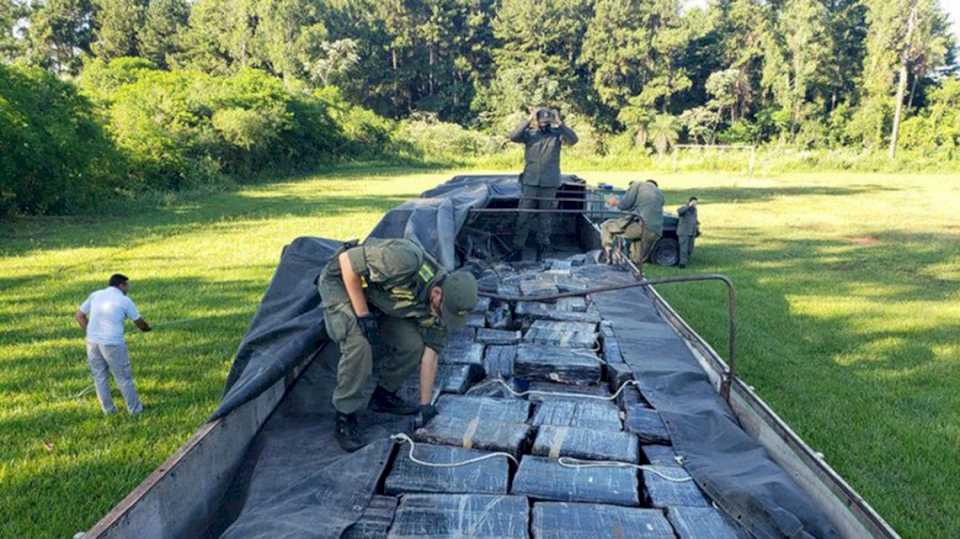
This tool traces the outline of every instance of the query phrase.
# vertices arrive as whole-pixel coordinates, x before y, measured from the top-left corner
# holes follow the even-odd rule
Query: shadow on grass
[[[953,234],[913,233],[891,230],[874,234],[872,242],[797,240],[754,235],[739,242],[702,238],[687,273],[724,273],[733,279],[738,291],[738,373],[815,449],[866,497],[905,536],[960,536],[960,520],[951,512],[960,502],[960,493],[940,479],[960,475],[960,463],[942,458],[955,452],[960,435],[946,426],[960,424],[960,357],[950,356],[960,334],[960,324],[937,315],[936,307],[957,301],[958,279],[932,278],[937,266],[958,258],[960,236]],[[698,331],[721,350],[726,344],[723,292],[697,285],[689,287],[663,287],[661,292]],[[650,271],[657,276],[682,272],[678,269],[657,268]],[[921,513],[909,508],[925,507]]]
[[[762,202],[781,197],[814,196],[845,196],[896,191],[900,190],[889,186],[874,184],[865,184],[846,187],[824,186],[817,185],[811,186],[771,187],[744,187],[738,186],[683,189],[669,189],[668,185],[663,186],[663,190],[668,199],[680,203],[687,201],[690,197],[695,196],[703,202],[708,203],[755,202]]]
[[[146,407],[159,407],[166,412],[216,400],[225,379],[228,365],[267,286],[264,282],[240,280],[214,281],[198,276],[184,276],[175,278],[156,278],[137,283],[132,295],[145,318],[155,325],[155,331],[141,335],[127,322],[127,340],[136,383]],[[63,305],[61,313],[44,313],[43,323],[27,326],[16,316],[0,316],[0,325],[7,327],[21,325],[20,331],[5,332],[0,339],[0,343],[15,359],[2,362],[4,375],[0,378],[0,396],[9,402],[20,397],[27,397],[18,401],[19,410],[0,423],[0,437],[12,441],[2,452],[22,456],[38,437],[53,436],[99,415],[93,390],[79,397],[77,393],[93,383],[87,366],[83,333],[72,318],[77,305],[91,292],[104,286],[100,280],[82,279],[59,288],[43,300],[45,305]],[[179,317],[174,320],[164,320],[157,312]],[[114,402],[123,410],[122,405],[114,386]],[[203,295],[191,295],[190,291],[203,287]],[[23,432],[31,432],[31,437],[22,437]],[[36,409],[22,408],[36,405]]]

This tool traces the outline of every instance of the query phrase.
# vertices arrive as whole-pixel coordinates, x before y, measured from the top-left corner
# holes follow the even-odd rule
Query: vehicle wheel
[[[663,266],[675,266],[679,261],[679,246],[677,238],[661,238],[656,243],[649,258],[652,263]]]

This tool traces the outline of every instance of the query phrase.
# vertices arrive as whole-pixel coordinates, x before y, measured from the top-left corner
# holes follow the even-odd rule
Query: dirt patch
[[[859,237],[850,238],[850,242],[862,246],[874,246],[880,244],[880,240],[875,237],[869,236],[865,236]]]

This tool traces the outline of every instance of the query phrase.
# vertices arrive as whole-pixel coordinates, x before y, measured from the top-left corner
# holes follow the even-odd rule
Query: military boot
[[[370,407],[373,411],[399,415],[411,415],[417,413],[418,409],[417,405],[408,402],[399,397],[396,393],[390,392],[378,385],[375,390],[371,399]]]
[[[348,452],[353,452],[359,449],[365,445],[361,437],[357,423],[356,414],[345,414],[337,411],[336,418],[336,439],[342,449]]]

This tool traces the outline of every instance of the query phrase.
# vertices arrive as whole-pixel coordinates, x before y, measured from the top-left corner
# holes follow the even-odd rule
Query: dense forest
[[[418,159],[432,150],[416,128],[455,130],[474,155],[499,149],[488,137],[505,132],[533,105],[554,105],[575,125],[589,132],[596,152],[629,149],[662,154],[676,144],[769,144],[799,148],[860,148],[894,157],[896,149],[946,152],[949,159],[960,142],[960,83],[955,72],[955,45],[948,18],[937,0],[711,0],[705,3],[675,0],[150,0],[0,0],[0,147],[20,155],[20,161],[0,160],[0,212],[18,180],[2,177],[33,174],[49,183],[51,165],[34,163],[33,148],[62,153],[43,133],[25,132],[46,122],[64,138],[69,127],[53,125],[71,115],[77,144],[111,146],[125,158],[88,151],[57,174],[94,174],[114,178],[114,190],[135,181],[172,190],[222,175],[250,174],[283,164],[372,151]],[[25,203],[8,204],[22,211],[66,211],[67,201]],[[56,108],[38,95],[63,95]],[[33,136],[31,151],[15,146]]]

